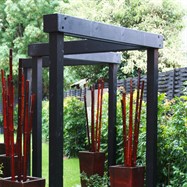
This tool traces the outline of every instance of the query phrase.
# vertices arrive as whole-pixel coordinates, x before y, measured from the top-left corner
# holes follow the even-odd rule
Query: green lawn
[[[79,170],[79,160],[77,158],[74,158],[70,159],[65,159],[64,162],[64,187],[75,187],[79,185],[80,185]],[[42,157],[42,176],[47,179],[46,180],[47,185],[45,186],[48,186],[48,144],[44,143],[42,145],[43,156]]]
[[[77,158],[73,158],[71,159],[65,159],[64,162],[64,187],[76,187],[80,186],[79,169],[79,160]],[[42,146],[42,175],[46,180],[46,187],[48,187],[48,149],[49,147],[47,143],[43,143]],[[0,142],[3,142],[3,137],[4,136],[0,135]]]

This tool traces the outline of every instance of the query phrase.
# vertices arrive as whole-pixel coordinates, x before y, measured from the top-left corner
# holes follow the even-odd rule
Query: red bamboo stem
[[[101,94],[100,92],[99,107],[99,111],[100,109],[99,114],[99,124],[98,131],[99,129],[98,136],[98,146],[97,150],[99,153],[100,150],[101,136],[102,120],[102,104],[103,96],[104,82],[102,79],[100,82],[101,86],[100,84],[100,90]]]
[[[9,152],[8,150],[9,144],[8,127],[7,124],[7,120],[8,116],[7,111],[8,106],[7,105],[7,97],[6,82],[4,75],[4,70],[1,70],[1,74],[2,86],[2,96],[3,112],[3,120],[4,134],[4,138],[5,148],[6,156],[8,156]]]
[[[136,139],[134,139],[134,153],[133,157],[134,155],[133,165],[136,166],[137,154],[138,143],[139,131],[140,121],[141,115],[142,103],[143,97],[144,85],[144,81],[142,81],[141,89],[140,98],[140,104],[138,112],[137,125]]]
[[[20,66],[19,71],[19,75],[18,92],[18,121],[17,138],[17,145],[18,161],[18,181],[21,181],[22,169],[22,133],[24,118],[24,77],[22,68]]]
[[[28,147],[27,143],[29,128],[29,108],[28,104],[29,100],[29,82],[27,79],[26,84],[25,100],[25,111],[24,126],[24,151],[23,166],[23,181],[26,181],[27,177],[27,148],[28,150],[27,145]]]
[[[9,83],[8,85],[9,89],[9,109],[8,107],[9,113],[8,111],[9,115],[9,126],[10,138],[11,154],[11,180],[14,181],[15,181],[15,165],[14,154],[15,156],[14,149],[14,134],[13,115],[14,108],[13,106],[14,102],[14,98],[13,94],[14,96],[13,80],[12,81],[11,76],[9,76],[9,81],[8,79]]]
[[[10,94],[11,96],[10,91],[11,93],[10,88],[10,77],[8,74],[7,79],[7,145],[6,150],[7,148],[7,154],[8,152],[7,156],[11,156],[11,138],[10,125],[11,119],[10,115],[11,117],[10,106]]]
[[[95,131],[94,127],[95,129],[94,124],[94,96],[95,92],[94,94],[95,90],[94,92],[94,86],[92,86],[91,89],[91,136],[92,148],[92,152],[95,152],[95,147],[94,134],[94,129]]]
[[[98,143],[99,129],[99,118],[100,104],[100,99],[101,95],[100,97],[101,92],[100,94],[101,90],[101,85],[99,80],[98,82],[98,93],[97,102],[97,106],[96,121],[96,137],[95,135],[96,143],[96,150],[98,150]]]
[[[12,70],[12,49],[9,49],[9,70],[10,74],[9,74],[12,80],[13,71]]]
[[[9,127],[10,137],[11,155],[11,180],[14,181],[15,181],[15,162],[14,158],[15,154],[14,145],[14,123],[13,125],[14,121],[13,117],[14,107],[14,91],[13,82],[12,59],[12,49],[10,49],[9,54],[9,69],[10,73],[8,79],[8,93],[9,97],[8,108]]]
[[[130,81],[130,104],[129,119],[129,128],[128,139],[127,154],[128,152],[127,159],[127,166],[132,166],[132,135],[133,119],[133,93],[132,82],[132,78]]]
[[[90,140],[89,126],[88,117],[87,106],[87,102],[86,93],[84,96],[84,105],[85,109],[86,121],[86,129],[88,141],[88,146],[90,151],[90,143],[91,145]]]
[[[136,164],[136,152],[135,154],[136,148],[136,142],[138,134],[137,129],[138,131],[138,118],[139,102],[139,96],[140,80],[140,69],[138,72],[138,76],[137,89],[136,104],[135,116],[134,123],[134,138],[133,147],[133,151],[132,162],[135,167]]]
[[[127,158],[126,151],[127,153],[126,146],[127,141],[126,126],[126,92],[124,91],[122,95],[121,106],[122,104],[122,112],[123,126],[123,138],[124,152],[124,164],[126,167],[127,162]]]

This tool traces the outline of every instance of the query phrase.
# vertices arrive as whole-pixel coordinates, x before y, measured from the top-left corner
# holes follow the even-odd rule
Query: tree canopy
[[[47,34],[43,32],[43,21],[42,16],[45,14],[56,13],[56,12],[89,19],[102,22],[113,24],[135,29],[162,34],[164,37],[164,49],[160,50],[159,67],[160,71],[164,71],[172,68],[184,66],[183,55],[180,49],[181,41],[179,35],[184,26],[183,20],[184,12],[182,8],[177,4],[177,0],[160,0],[156,1],[152,0],[90,0],[85,2],[85,0],[66,0],[62,1],[58,0],[0,0],[0,67],[5,69],[9,66],[7,62],[8,56],[8,48],[12,47],[14,50],[15,62],[13,63],[17,64],[18,58],[27,56],[27,50],[28,44],[39,42],[47,42],[48,38]],[[144,51],[134,52],[132,51],[123,53],[123,58],[119,70],[118,75],[119,79],[128,76],[136,75],[136,69],[140,68],[146,73],[146,56]],[[94,80],[100,77],[107,77],[107,67],[99,66],[71,67],[66,69],[65,76],[65,82],[68,86],[74,79],[89,78]],[[73,75],[71,79],[67,78],[69,74]],[[16,74],[16,67],[14,70]]]

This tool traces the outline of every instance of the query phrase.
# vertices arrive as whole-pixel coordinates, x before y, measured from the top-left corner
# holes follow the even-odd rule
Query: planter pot
[[[5,144],[4,143],[0,143],[0,154],[5,154],[6,153],[5,150]]]
[[[111,187],[143,187],[144,185],[144,177],[145,167],[126,167],[119,165],[115,166],[110,166],[109,170],[110,174],[110,183]]]
[[[11,181],[11,179],[9,176],[8,178],[4,178],[0,179],[0,187],[45,187],[45,179],[33,177],[28,177],[28,178],[25,182]]]
[[[3,163],[3,170],[2,168],[3,174],[0,175],[0,177],[10,177],[11,175],[11,157],[9,157],[5,155],[0,155],[0,163]],[[18,170],[18,158],[19,157],[15,156],[15,172],[16,176],[18,173],[17,168]]]
[[[80,171],[80,173],[84,172],[86,173],[88,177],[92,175],[97,174],[100,176],[103,176],[104,174],[104,167],[105,157],[105,153],[101,152],[92,152],[84,151],[80,151],[79,154]],[[85,182],[81,180],[81,185],[82,187],[86,187]]]
[[[0,143],[0,156],[2,154],[6,154],[6,152],[5,143]],[[17,148],[16,143],[14,146],[15,154],[17,154]]]

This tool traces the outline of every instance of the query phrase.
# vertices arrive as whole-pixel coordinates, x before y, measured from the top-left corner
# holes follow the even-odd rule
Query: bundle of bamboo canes
[[[140,69],[138,72],[138,76],[137,91],[136,104],[134,120],[134,126],[133,123],[133,91],[132,78],[130,81],[130,98],[129,117],[129,128],[127,133],[126,114],[126,95],[125,90],[122,94],[122,98],[121,103],[122,109],[123,129],[123,134],[124,154],[124,165],[128,167],[132,167],[136,166],[137,154],[138,143],[139,131],[141,114],[142,104],[143,95],[144,85],[144,80],[140,85]],[[133,132],[134,129],[134,134]]]
[[[15,151],[14,140],[14,117],[13,119],[14,113],[14,92],[12,64],[12,49],[10,49],[9,58],[9,74],[6,81],[4,70],[1,70],[2,88],[3,114],[4,136],[4,140],[6,152],[6,156],[11,157],[11,180],[14,181],[16,180],[15,175],[15,158],[16,152],[18,157],[18,181],[27,181],[27,174],[28,156],[30,153],[30,136],[32,128],[32,123],[33,113],[35,100],[35,96],[36,95],[32,94],[29,99],[29,81],[24,78],[23,70],[19,64],[19,69],[18,92],[18,121],[17,136],[17,140],[16,145],[17,151]],[[22,141],[23,132],[24,134],[24,144]],[[29,105],[30,102],[30,107]]]
[[[93,84],[91,87],[91,132],[90,134],[88,118],[87,104],[86,93],[84,96],[85,109],[86,117],[86,126],[88,141],[88,145],[91,152],[99,152],[100,150],[101,135],[102,121],[102,103],[103,97],[104,81],[101,79],[99,79],[98,82],[98,89],[97,100],[96,115],[95,112],[95,104],[94,106],[95,100],[95,87]],[[91,137],[90,139],[90,135],[91,133]]]

